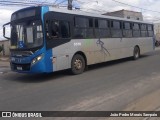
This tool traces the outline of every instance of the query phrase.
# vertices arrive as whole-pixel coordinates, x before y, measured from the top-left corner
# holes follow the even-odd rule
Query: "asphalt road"
[[[69,75],[68,71],[62,71],[50,74],[40,74],[34,75],[22,74],[14,73],[8,70],[9,68],[3,65],[1,60],[0,73],[0,111],[78,111],[111,111],[134,110],[157,110],[160,106],[159,99],[160,101],[160,50],[157,51],[143,55],[138,61],[134,61],[129,58],[100,64],[96,65],[90,66],[88,71],[80,75],[72,76],[74,75]]]

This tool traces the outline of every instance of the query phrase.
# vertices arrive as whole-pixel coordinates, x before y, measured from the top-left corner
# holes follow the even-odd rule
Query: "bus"
[[[3,25],[3,36],[11,41],[10,52],[10,60],[11,70],[16,72],[23,73],[49,73],[66,69],[70,69],[73,74],[80,74],[84,72],[86,67],[89,65],[125,58],[130,57],[137,59],[143,54],[154,50],[155,48],[153,25],[154,24],[142,21],[126,19],[91,13],[83,12],[79,10],[69,10],[56,8],[45,6],[38,6],[34,7],[29,7],[21,9],[15,12],[11,16],[11,21]],[[9,25],[11,29],[10,37],[6,37],[7,32],[6,27]]]

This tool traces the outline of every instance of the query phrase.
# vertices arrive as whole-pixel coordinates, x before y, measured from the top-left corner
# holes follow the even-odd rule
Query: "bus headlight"
[[[31,66],[32,65],[33,65],[39,61],[43,58],[43,54],[40,55],[32,60]]]

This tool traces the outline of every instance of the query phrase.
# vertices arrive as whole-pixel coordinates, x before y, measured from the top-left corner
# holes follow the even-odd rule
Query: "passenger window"
[[[140,28],[139,29],[139,24],[135,23],[133,25],[133,30],[139,30]]]
[[[81,39],[88,38],[86,39],[93,38],[93,19],[91,18],[83,17],[77,16],[79,17],[75,17],[75,26],[74,30],[73,37],[77,39]]]
[[[50,34],[52,38],[59,38],[60,37],[59,34],[60,36],[59,31],[60,33],[59,26],[59,22],[57,21],[52,21],[51,24],[51,29]]]
[[[133,37],[140,37],[141,35],[140,26],[141,25],[137,23],[133,23]]]
[[[154,30],[153,29],[152,25],[148,25],[148,30],[150,31]]]
[[[153,25],[147,25],[148,32],[148,36],[151,37],[153,37],[154,34],[153,29]]]
[[[120,29],[121,27],[120,22],[116,21],[112,21],[112,25],[111,23],[113,29]]]
[[[110,37],[110,32],[109,25],[109,21],[107,20],[101,19],[97,20],[99,19],[95,19],[95,34],[96,38],[106,38]]]
[[[76,17],[75,20],[75,27],[83,28],[87,28],[89,26],[89,22],[87,18],[80,17]]]
[[[49,31],[49,35],[50,39],[59,38],[69,38],[70,36],[70,31],[69,22],[65,21],[58,21],[54,20],[50,22],[49,25],[49,29],[50,27]]]
[[[98,23],[98,19],[95,19],[95,28],[98,28],[99,27]]]
[[[145,24],[141,24],[141,37],[147,37],[148,35],[147,29],[147,25]]]
[[[131,37],[132,37],[132,24],[128,22],[124,22],[123,25],[123,37],[128,37],[126,38]]]
[[[130,30],[132,28],[131,23],[127,22],[124,22],[123,25],[123,29],[128,30]]]
[[[64,38],[69,38],[70,36],[70,30],[69,23],[65,21],[61,21],[60,23],[61,27],[61,37]]]
[[[89,27],[92,28],[93,26],[93,19],[91,18],[89,18]]]
[[[99,20],[99,28],[108,28],[108,21],[106,20]]]
[[[111,31],[112,37],[119,38],[117,37],[122,37],[122,28],[121,30],[122,26],[121,28],[121,22],[119,21],[111,21]]]

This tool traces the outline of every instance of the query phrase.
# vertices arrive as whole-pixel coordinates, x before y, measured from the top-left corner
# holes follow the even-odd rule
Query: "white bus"
[[[71,69],[73,74],[78,74],[83,73],[87,65],[90,65],[109,61],[128,57],[132,57],[137,60],[140,56],[140,55],[154,50],[155,46],[153,37],[154,33],[152,24],[143,21],[139,21],[120,18],[102,15],[87,13],[79,11],[72,11],[60,9],[52,8],[41,6],[43,7],[32,7],[20,10],[12,14],[10,25],[12,26],[11,38],[11,67],[13,71],[24,73],[40,73],[45,72],[47,73],[67,69]],[[4,37],[5,35],[5,24],[4,26]]]

